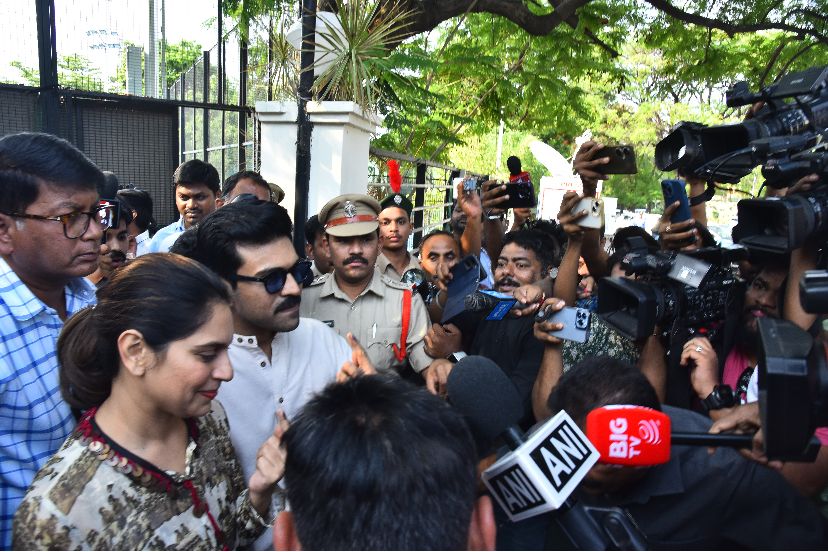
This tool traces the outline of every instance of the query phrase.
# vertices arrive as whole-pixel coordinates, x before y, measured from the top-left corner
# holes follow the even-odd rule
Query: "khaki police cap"
[[[268,181],[268,186],[270,190],[271,194],[272,201],[278,205],[285,197],[285,193],[283,189],[277,184]]]
[[[339,237],[347,237],[364,235],[376,231],[379,226],[377,219],[378,215],[381,210],[379,202],[367,195],[359,194],[346,194],[337,197],[327,203],[319,212],[319,219],[328,234]]]

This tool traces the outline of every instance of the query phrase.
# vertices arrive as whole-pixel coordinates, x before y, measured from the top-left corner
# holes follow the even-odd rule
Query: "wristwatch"
[[[456,363],[463,358],[467,356],[468,355],[464,352],[462,351],[458,351],[451,354],[447,357],[451,362]]]
[[[707,411],[733,407],[736,405],[736,398],[732,389],[729,385],[716,385],[708,397],[701,401]]]

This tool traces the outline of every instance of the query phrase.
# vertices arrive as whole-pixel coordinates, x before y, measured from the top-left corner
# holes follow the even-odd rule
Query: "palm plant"
[[[332,63],[315,78],[312,91],[316,98],[353,101],[366,111],[377,111],[381,104],[390,101],[393,94],[393,84],[407,85],[409,80],[394,71],[395,66],[389,59],[389,45],[399,42],[405,26],[413,12],[403,10],[398,2],[385,0],[371,0],[359,1],[351,0],[340,7],[337,17],[342,29],[328,26],[317,29],[317,33],[323,40],[315,46]]]

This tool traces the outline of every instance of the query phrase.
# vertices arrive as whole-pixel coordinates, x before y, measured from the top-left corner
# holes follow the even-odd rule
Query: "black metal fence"
[[[149,192],[154,199],[156,219],[164,225],[177,217],[170,178],[180,162],[197,157],[214,164],[223,178],[242,169],[258,168],[255,121],[251,107],[257,98],[247,96],[247,48],[225,24],[219,1],[211,0],[185,9],[213,18],[214,46],[191,63],[167,89],[168,74],[175,67],[174,50],[180,53],[187,40],[168,45],[165,32],[177,22],[165,17],[165,8],[181,9],[180,5],[162,0],[129,0],[117,3],[106,0],[38,0],[11,3],[4,14],[7,23],[15,24],[15,32],[0,37],[9,65],[0,67],[0,135],[23,131],[52,132],[74,143],[103,169],[113,171],[123,183],[131,183]],[[196,42],[189,42],[191,50],[201,48]],[[117,64],[115,73],[106,70]]]
[[[171,185],[171,175],[178,163],[178,111],[175,105],[165,101],[72,90],[61,90],[55,94],[33,87],[0,84],[0,135],[25,131],[47,131],[62,137],[73,143],[101,168],[114,172],[122,183],[129,183],[150,193],[155,201],[155,217],[160,221],[172,220],[176,216]],[[53,120],[49,122],[43,114],[47,110],[52,111]]]

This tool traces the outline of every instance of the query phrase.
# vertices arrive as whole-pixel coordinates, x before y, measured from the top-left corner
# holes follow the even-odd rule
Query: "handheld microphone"
[[[753,435],[671,432],[671,420],[667,414],[647,407],[628,405],[607,405],[591,411],[586,418],[586,435],[599,452],[601,462],[619,465],[636,466],[649,466],[667,463],[670,459],[670,445],[683,445],[717,447],[722,446],[738,448],[751,448]]]
[[[563,411],[552,417],[528,436],[524,436],[517,424],[523,413],[522,403],[512,383],[494,362],[484,357],[469,356],[460,360],[450,372],[447,383],[448,396],[453,407],[465,415],[476,440],[490,443],[500,435],[512,451],[496,462],[483,473],[483,480],[492,495],[514,522],[560,508],[598,459],[598,452],[568,415]]]
[[[450,404],[465,416],[476,442],[489,444],[499,437],[503,438],[511,450],[483,473],[483,480],[490,493],[513,522],[561,508],[555,520],[578,550],[646,550],[646,540],[625,512],[618,508],[590,508],[576,503],[569,496],[598,459],[598,453],[578,427],[564,411],[560,412],[526,437],[517,425],[524,409],[512,383],[495,363],[483,357],[467,356],[460,360],[449,374],[447,385]]]

